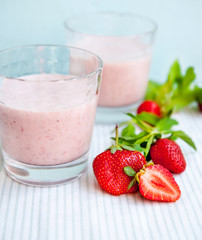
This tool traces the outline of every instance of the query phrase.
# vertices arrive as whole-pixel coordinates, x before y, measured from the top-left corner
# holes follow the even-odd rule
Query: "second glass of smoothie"
[[[130,13],[100,12],[96,12],[94,13],[87,13],[78,15],[66,20],[65,25],[67,33],[67,41],[68,45],[72,45],[90,50],[94,52],[102,58],[104,63],[103,75],[101,89],[98,103],[99,107],[97,113],[97,122],[121,122],[127,119],[123,112],[135,111],[135,108],[139,102],[143,99],[147,86],[151,61],[152,55],[152,47],[157,26],[152,20]]]

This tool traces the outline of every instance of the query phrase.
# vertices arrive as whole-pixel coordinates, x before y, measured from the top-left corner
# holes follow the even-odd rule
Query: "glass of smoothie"
[[[130,13],[102,12],[95,12],[93,13],[85,13],[74,16],[65,21],[65,25],[67,36],[67,44],[87,49],[94,52],[101,57],[104,63],[102,82],[98,104],[99,106],[96,118],[98,122],[121,122],[126,120],[126,115],[122,112],[134,112],[139,103],[143,98],[145,93],[148,81],[150,67],[152,55],[152,48],[157,27],[156,23],[150,19]]]
[[[88,155],[92,134],[100,85],[102,70],[102,60],[94,54],[85,50],[71,47],[52,45],[33,45],[29,46],[17,47],[0,52],[0,132],[2,151],[6,172],[12,179],[25,184],[36,186],[49,186],[62,184],[74,180],[83,174],[86,171]]]

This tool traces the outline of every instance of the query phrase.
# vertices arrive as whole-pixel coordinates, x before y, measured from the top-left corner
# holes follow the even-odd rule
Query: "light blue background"
[[[65,33],[63,25],[64,19],[74,14],[82,12],[98,10],[112,10],[125,12],[129,11],[153,18],[158,23],[158,30],[155,43],[154,54],[150,75],[151,78],[161,81],[165,80],[168,69],[171,63],[178,57],[184,70],[190,65],[194,66],[197,74],[197,80],[202,85],[202,0],[171,0],[167,1],[159,0],[0,0],[0,50],[19,45],[47,43],[65,44]]]

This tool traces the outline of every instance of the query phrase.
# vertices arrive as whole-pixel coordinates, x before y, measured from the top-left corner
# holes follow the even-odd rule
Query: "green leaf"
[[[172,139],[173,137],[177,138],[176,137],[181,139],[189,145],[194,149],[197,150],[197,149],[194,142],[193,141],[187,134],[182,131],[173,131],[172,136],[171,134]]]
[[[152,128],[151,126],[143,121],[139,118],[138,119],[138,115],[134,115],[130,113],[126,113],[126,115],[127,115],[133,119],[134,123],[138,125],[141,129],[147,132],[150,132]]]
[[[167,83],[168,81],[171,85],[180,78],[181,78],[181,70],[179,62],[176,60],[171,67],[168,75],[168,78]]]
[[[135,128],[133,124],[128,124],[122,131],[121,136],[124,136],[131,137],[135,136]]]
[[[121,146],[122,148],[127,150],[134,151],[145,152],[145,149],[143,148],[138,144],[134,144],[129,146],[130,145],[121,144]]]
[[[139,139],[149,134],[145,131],[143,131],[133,137],[129,137],[125,136],[119,137],[119,141],[122,143],[125,142],[129,143],[133,143]],[[111,138],[114,139],[116,138]]]
[[[173,141],[176,141],[177,139],[176,135],[175,137],[174,134],[173,134],[169,137],[167,138]]]
[[[161,132],[166,131],[167,133],[169,129],[170,130],[172,127],[173,126],[178,124],[178,122],[174,119],[172,119],[167,117],[162,119],[156,124],[156,128]]]
[[[154,135],[151,135],[149,139],[148,140],[146,147],[145,154],[145,156],[147,156],[149,152],[154,139]]]
[[[189,67],[186,72],[185,76],[183,78],[182,82],[182,86],[183,90],[185,90],[190,87],[190,84],[195,80],[196,76],[194,72],[194,68],[193,67]]]
[[[148,134],[141,138],[138,139],[138,141],[137,139],[135,143],[137,144],[141,144],[147,141],[148,141],[149,137],[150,139],[151,133],[148,133]]]
[[[134,184],[135,186],[136,181],[135,177],[130,183],[128,186],[127,190],[129,190]]]
[[[125,168],[124,166],[124,171],[126,174],[127,175],[133,177],[134,177],[136,173],[134,169],[130,166],[126,166]]]
[[[119,142],[124,142],[122,141],[130,142],[134,142],[136,140],[136,136],[132,137],[123,136],[119,137]],[[112,137],[112,139],[113,139],[113,138]]]
[[[145,131],[140,132],[137,136],[136,134],[135,140],[137,140],[149,134]]]
[[[118,150],[122,151],[123,149],[119,146],[112,146],[111,149],[111,153],[113,154]]]
[[[195,92],[193,90],[189,90],[185,92],[178,95],[179,96],[174,96],[171,100],[171,101],[168,107],[172,108],[173,109],[175,110],[173,111],[178,111],[189,105],[191,103],[196,99]]]
[[[158,90],[161,85],[158,83],[154,81],[151,81],[151,79],[148,83],[147,89],[145,97],[146,100],[156,100],[156,99],[158,95]]]
[[[140,120],[141,118],[141,120],[146,122],[152,125],[156,125],[157,123],[160,119],[159,117],[154,114],[146,112],[143,112],[137,115]]]
[[[139,118],[139,115],[137,115],[133,117],[136,119],[136,124],[143,130],[147,132],[151,132],[153,129],[153,127],[147,123],[141,120],[141,118]]]

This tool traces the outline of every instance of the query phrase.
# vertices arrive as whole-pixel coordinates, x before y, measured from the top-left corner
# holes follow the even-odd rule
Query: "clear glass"
[[[4,165],[8,175],[13,179],[22,183],[35,186],[48,186],[62,184],[74,180],[83,174],[86,171],[88,155],[94,123],[102,70],[102,60],[92,53],[85,50],[72,47],[49,45],[35,45],[33,46],[26,46],[10,49],[0,52],[0,133]]]
[[[104,63],[104,67],[100,94],[98,102],[99,106],[96,117],[98,122],[121,122],[126,120],[126,116],[122,112],[133,112],[138,103],[143,99],[147,86],[152,54],[152,48],[157,27],[155,21],[130,13],[102,12],[95,12],[93,13],[86,13],[75,16],[65,21],[65,26],[67,34],[67,44],[87,49],[94,52],[101,57]]]

